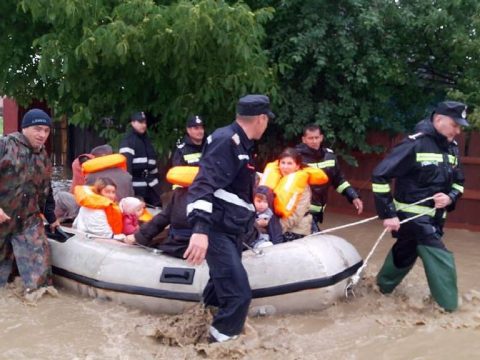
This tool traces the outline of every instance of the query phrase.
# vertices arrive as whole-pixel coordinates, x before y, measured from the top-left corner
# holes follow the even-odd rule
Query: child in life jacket
[[[257,229],[258,235],[253,244],[252,244],[254,248],[261,248],[273,245],[283,241],[282,230],[278,217],[273,212],[273,202],[274,194],[272,190],[265,186],[258,186],[254,192],[254,204],[256,211],[255,228]]]
[[[125,197],[120,201],[119,205],[122,212],[123,222],[123,233],[126,235],[130,235],[136,232],[139,228],[139,217],[143,214],[145,207],[145,203],[139,199],[134,197]]]
[[[300,195],[293,213],[286,217],[282,217],[280,220],[281,226],[283,231],[284,241],[291,241],[305,236],[311,234],[312,221],[312,217],[309,212],[311,199],[311,191],[309,186],[307,185]],[[302,169],[302,157],[294,148],[287,148],[279,155],[279,169],[282,176],[283,177],[291,175]]]
[[[101,237],[110,238],[114,238],[118,240],[123,240],[126,236],[122,233],[123,227],[122,214],[119,207],[115,202],[116,196],[116,184],[111,178],[105,177],[101,177],[96,180],[93,186],[82,185],[75,187],[74,191],[75,199],[80,206],[79,214],[75,219],[72,226],[81,231]]]

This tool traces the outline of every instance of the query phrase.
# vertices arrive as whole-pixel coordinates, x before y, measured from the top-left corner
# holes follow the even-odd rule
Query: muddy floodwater
[[[15,286],[0,290],[0,359],[250,359],[480,359],[480,233],[457,229],[447,229],[445,239],[447,247],[454,252],[457,266],[459,291],[462,299],[461,309],[453,313],[444,313],[431,301],[422,265],[418,261],[412,271],[391,296],[380,295],[374,284],[374,277],[393,242],[389,235],[384,239],[372,257],[357,288],[355,298],[341,299],[326,310],[311,313],[249,318],[246,334],[231,343],[209,345],[203,342],[192,344],[185,340],[185,327],[203,321],[197,310],[181,316],[153,316],[106,301],[79,297],[59,289],[59,297],[47,295],[35,303],[26,303],[18,295]],[[351,242],[364,258],[383,229],[378,221],[335,233]],[[326,228],[355,221],[359,218],[330,213],[323,228]],[[160,340],[154,336],[159,331],[170,332],[170,341]]]

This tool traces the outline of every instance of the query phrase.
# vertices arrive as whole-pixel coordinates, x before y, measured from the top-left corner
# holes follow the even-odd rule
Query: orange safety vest
[[[187,187],[191,185],[199,171],[199,166],[176,166],[169,169],[166,175],[166,178],[168,182],[174,185],[182,186],[183,187]]]
[[[112,154],[98,157],[88,160],[82,164],[82,170],[85,175],[88,174],[97,172],[105,169],[114,168],[120,168],[126,171],[127,169],[127,160],[125,156],[121,154]]]
[[[265,170],[259,182],[259,186],[262,185],[270,188],[275,192],[274,205],[274,210],[277,215],[283,218],[289,217],[295,210],[298,202],[307,185],[321,185],[328,182],[328,177],[322,169],[306,167],[286,176],[282,176],[279,169],[279,160],[266,164]]]
[[[121,234],[123,231],[123,220],[121,210],[118,204],[103,196],[94,192],[91,186],[82,185],[80,186],[76,186],[74,190],[74,196],[77,203],[81,206],[92,209],[100,209],[104,210],[109,224],[114,234]]]

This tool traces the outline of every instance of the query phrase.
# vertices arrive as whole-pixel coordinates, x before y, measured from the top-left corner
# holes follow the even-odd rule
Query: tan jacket
[[[310,205],[311,201],[311,191],[309,186],[307,186],[301,196],[298,202],[295,210],[289,217],[285,218],[281,218],[280,221],[283,233],[290,232],[302,235],[307,235],[311,234],[312,218],[311,214],[309,214]]]

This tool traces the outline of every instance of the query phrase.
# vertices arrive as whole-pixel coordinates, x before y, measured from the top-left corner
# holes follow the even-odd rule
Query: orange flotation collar
[[[174,185],[182,186],[183,187],[187,187],[191,185],[199,171],[199,166],[176,166],[169,169],[166,175],[166,178],[168,182]]]
[[[286,176],[281,175],[279,167],[279,161],[277,160],[266,165],[264,173],[260,179],[259,184],[271,188],[275,194],[274,203],[274,210],[277,215],[283,218],[289,217],[295,211],[297,204],[307,185],[321,185],[328,182],[328,177],[322,169],[306,167]]]
[[[142,222],[149,222],[151,219],[152,221],[153,215],[145,208],[143,212],[140,216],[138,220]]]
[[[107,220],[114,234],[121,234],[123,231],[123,220],[121,211],[120,207],[116,203],[105,197],[94,192],[91,186],[82,185],[74,187],[74,196],[77,203],[81,206],[92,209],[101,209],[105,211],[107,218]]]
[[[82,170],[84,174],[88,174],[111,168],[120,168],[126,171],[127,169],[127,160],[125,156],[121,154],[112,154],[98,157],[88,160],[82,164]]]

